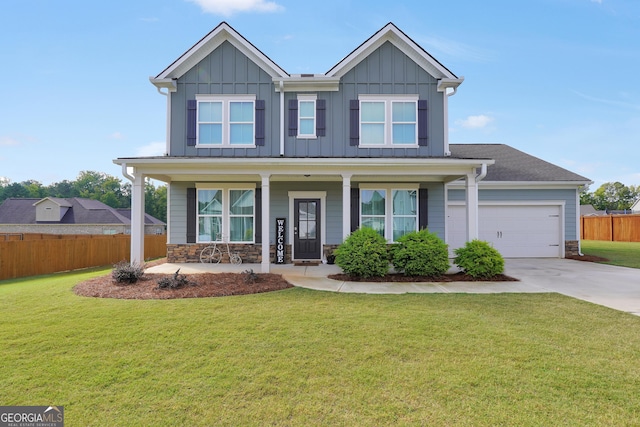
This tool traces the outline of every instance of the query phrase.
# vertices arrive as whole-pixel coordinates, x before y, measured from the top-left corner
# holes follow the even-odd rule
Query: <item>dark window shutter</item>
[[[359,144],[359,100],[350,100],[350,146],[358,146]]]
[[[288,120],[289,118],[288,135],[291,136],[297,136],[298,128],[297,130],[298,114],[298,99],[289,99],[289,107]]]
[[[321,137],[326,136],[326,100],[322,99],[316,99],[316,136]]]
[[[428,134],[427,120],[428,114],[427,104],[427,100],[418,100],[418,146],[427,146]]]
[[[262,203],[261,188],[255,188],[255,193],[254,214],[255,212],[254,221],[254,228],[255,232],[254,235],[254,239],[255,243],[262,243],[262,220],[261,216],[262,212]]]
[[[351,212],[351,233],[357,230],[360,224],[359,225],[360,214],[359,216],[360,210],[360,193],[358,188],[351,188],[351,207],[350,205]]]
[[[419,189],[418,192],[419,219],[419,229],[424,229],[428,228],[428,189]]]
[[[197,100],[188,100],[187,103],[187,146],[196,146],[197,112]]]
[[[258,146],[265,146],[265,100],[255,100],[255,144]]]
[[[187,233],[186,237],[187,239],[187,243],[196,243],[197,216],[196,205],[197,201],[196,192],[196,188],[187,188]]]

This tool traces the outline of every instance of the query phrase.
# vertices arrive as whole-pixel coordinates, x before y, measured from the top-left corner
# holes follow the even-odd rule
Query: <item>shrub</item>
[[[490,278],[495,276],[504,272],[504,260],[501,254],[487,242],[476,239],[466,243],[464,247],[459,248],[454,251],[456,256],[454,262],[463,272],[475,278]]]
[[[164,277],[158,280],[158,289],[179,289],[189,284],[193,284],[188,280],[187,281],[187,276],[183,274],[179,274],[179,269],[170,277]]]
[[[335,263],[347,274],[365,278],[375,276],[383,276],[388,273],[389,267],[389,258],[386,240],[371,228],[363,227],[350,234],[347,238],[335,251]]]
[[[126,284],[134,284],[143,276],[144,272],[144,266],[140,265],[141,264],[130,263],[126,261],[120,261],[119,263],[115,264],[112,273],[112,277],[117,283]]]
[[[396,244],[391,247],[392,260],[395,270],[410,276],[427,276],[436,277],[445,274],[450,267],[448,253],[448,245],[434,233],[429,232],[426,228],[419,231],[408,233],[398,239]]]
[[[258,274],[253,271],[253,269],[249,269],[242,272],[243,276],[244,283],[251,284],[255,283],[259,278]]]

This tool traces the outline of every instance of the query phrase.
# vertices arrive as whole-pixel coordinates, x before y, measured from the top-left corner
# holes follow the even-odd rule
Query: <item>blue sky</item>
[[[0,80],[3,86],[0,98],[0,176],[17,183],[32,178],[44,184],[75,179],[82,170],[93,170],[121,177],[120,169],[111,162],[114,158],[164,153],[166,101],[148,81],[224,20],[289,73],[324,73],[388,22],[392,22],[457,75],[466,77],[455,96],[450,99],[450,143],[504,143],[593,179],[592,191],[605,182],[619,181],[626,185],[640,185],[640,2],[636,0],[486,0],[431,1],[327,0],[320,2],[290,0],[134,0],[90,1],[71,0],[5,0],[0,18]]]

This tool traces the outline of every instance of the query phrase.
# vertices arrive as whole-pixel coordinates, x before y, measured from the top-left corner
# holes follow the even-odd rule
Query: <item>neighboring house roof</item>
[[[636,213],[640,213],[640,199],[638,199],[631,207],[632,212]]]
[[[580,215],[583,216],[593,216],[606,215],[606,211],[601,211],[597,210],[590,204],[586,205],[580,205]]]
[[[524,182],[559,182],[577,184],[587,184],[592,182],[587,178],[504,144],[450,144],[451,157],[465,159],[487,158],[495,160],[495,164],[488,167],[488,172],[483,181]]]
[[[125,210],[115,209],[101,202],[96,200],[77,198],[59,199],[61,198],[47,198],[43,199],[29,198],[8,198],[0,206],[0,224],[119,224],[130,225],[130,213],[126,215]],[[69,208],[60,221],[52,221],[40,222],[36,221],[36,205],[45,200],[50,200],[63,206]],[[150,225],[165,224],[149,215],[145,215],[145,224]]]

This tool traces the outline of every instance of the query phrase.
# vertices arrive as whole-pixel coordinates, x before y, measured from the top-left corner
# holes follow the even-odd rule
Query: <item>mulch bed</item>
[[[158,280],[164,277],[173,276],[166,274],[145,274],[136,284],[119,284],[114,281],[110,274],[94,278],[81,283],[74,287],[74,292],[78,295],[89,297],[126,299],[160,299],[193,298],[215,297],[261,293],[286,289],[294,287],[279,274],[258,274],[254,283],[245,281],[247,274],[233,273],[203,273],[187,275],[190,284],[178,289],[158,289]]]
[[[329,275],[328,277],[335,280],[361,282],[402,282],[406,283],[411,282],[470,282],[479,281],[484,282],[488,281],[495,282],[504,282],[519,281],[518,279],[502,274],[497,275],[490,278],[476,278],[460,272],[461,273],[447,274],[435,277],[431,276],[406,276],[402,274],[389,274],[382,276],[363,278],[346,274],[337,274]]]
[[[565,258],[574,260],[590,262],[607,262],[610,260],[609,259],[597,256],[591,255],[584,255],[580,256],[576,255],[577,256],[566,256]]]

